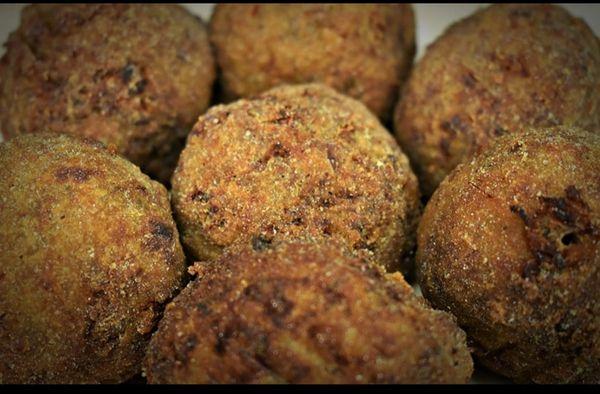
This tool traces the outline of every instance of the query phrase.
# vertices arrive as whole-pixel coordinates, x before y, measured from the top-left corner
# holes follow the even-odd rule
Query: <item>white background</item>
[[[443,32],[448,25],[470,14],[479,8],[486,5],[485,2],[480,4],[414,4],[417,32],[418,57],[423,53],[427,45]],[[0,4],[0,42],[4,43],[9,33],[18,27],[20,11],[25,4]],[[600,35],[600,4],[560,4],[574,15],[583,18],[598,36]],[[214,3],[204,3],[202,4],[185,4],[184,6],[194,13],[200,15],[205,21],[209,19]],[[0,54],[5,51],[2,47]]]
[[[417,50],[417,59],[422,55],[428,45],[446,29],[448,25],[472,13],[487,4],[414,4],[416,20]],[[8,37],[9,33],[13,31],[18,27],[20,19],[20,12],[25,4],[0,4],[0,42],[4,43]],[[583,18],[596,34],[596,36],[600,36],[600,4],[560,4],[575,16]],[[207,22],[214,6],[212,2],[202,4],[184,4],[190,11],[202,17]],[[507,381],[484,371],[476,371],[472,383],[498,383]],[[0,55],[4,53],[4,47],[0,47]],[[3,137],[0,133],[0,143]]]

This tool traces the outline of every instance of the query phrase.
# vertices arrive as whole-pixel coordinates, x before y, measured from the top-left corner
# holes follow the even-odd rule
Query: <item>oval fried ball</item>
[[[95,140],[78,140],[66,135],[52,134],[28,134],[0,144],[0,383],[104,383],[124,381],[139,371],[147,343],[161,313],[161,307],[181,285],[185,270],[184,258],[165,188],[142,174],[138,168],[119,156],[106,150]]]
[[[415,67],[396,109],[394,118],[396,135],[401,146],[408,155],[420,181],[422,192],[429,197],[441,181],[455,166],[487,148],[494,139],[503,134],[517,130],[522,126],[548,127],[563,124],[595,130],[600,126],[600,42],[583,20],[574,17],[558,6],[537,4],[498,4],[484,9],[453,25],[427,49],[426,54]]]
[[[110,4],[36,4],[24,8],[20,27],[8,38],[7,50],[0,63],[0,128],[6,139],[25,133],[48,131],[82,135],[115,145],[118,151],[156,179],[168,181],[189,131],[199,115],[208,108],[215,74],[214,65],[205,25],[178,5]]]
[[[380,267],[343,253],[341,247],[304,243],[281,243],[260,251],[245,248],[237,252],[229,251],[216,262],[195,264],[198,277],[169,304],[148,349],[144,370],[150,383],[466,383],[472,372],[472,361],[466,346],[465,335],[456,325],[451,315],[428,308],[399,274],[385,274]]]
[[[488,151],[467,164],[458,166],[438,188],[426,208],[418,232],[417,276],[424,294],[435,307],[451,311],[468,334],[476,356],[486,366],[519,382],[555,383],[600,382],[600,179],[600,135],[575,128],[556,127],[529,131],[503,137]]]
[[[416,223],[420,210],[417,181],[409,166],[408,160],[389,133],[362,104],[323,85],[312,84],[279,87],[251,99],[213,107],[199,119],[189,137],[173,176],[172,202],[185,245],[198,261],[217,258],[224,248],[235,243],[250,243],[258,250],[276,238],[290,239],[300,237],[341,241],[355,250],[367,251],[389,269],[408,268],[414,243]]]
[[[215,8],[210,24],[210,39],[214,46],[216,58],[222,73],[220,80],[224,98],[230,100],[260,93],[276,85],[315,82],[323,83],[361,101],[378,116],[385,120],[389,119],[396,100],[399,88],[411,67],[415,51],[415,24],[412,6],[408,4],[260,4],[254,5],[218,4]]]

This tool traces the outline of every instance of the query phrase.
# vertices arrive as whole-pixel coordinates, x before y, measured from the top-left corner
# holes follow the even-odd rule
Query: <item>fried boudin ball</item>
[[[460,165],[446,178],[427,205],[419,230],[418,239],[417,276],[424,294],[436,307],[451,311],[468,334],[476,355],[484,365],[519,382],[600,383],[600,135],[575,128],[556,127],[529,131],[501,137],[494,147],[468,164]]]
[[[272,87],[282,84],[321,82],[363,102],[369,109],[384,120],[390,119],[400,86],[408,74],[415,52],[415,22],[411,4],[260,4],[254,5],[218,4],[215,8],[210,25],[210,39],[214,46],[217,61],[222,72],[220,77],[224,98],[228,100],[260,93]]]
[[[163,303],[175,294],[185,273],[184,258],[165,188],[142,174],[138,168],[119,156],[104,149],[99,142],[55,134],[27,134],[0,144],[0,383],[86,383],[123,381],[138,372],[151,332],[155,328]]]
[[[267,247],[254,250],[248,246],[237,252],[227,251],[218,261],[195,264],[198,276],[167,308],[163,319],[149,346],[144,368],[149,383],[466,383],[472,372],[472,361],[467,347],[465,334],[456,326],[455,318],[443,312],[430,309],[412,290],[399,273],[385,274],[381,267],[344,253],[342,246],[305,243],[275,243]]]
[[[400,144],[409,157],[420,180],[423,193],[429,196],[443,179],[455,166],[487,148],[496,137],[524,126],[547,127],[563,124],[594,130],[600,126],[600,43],[591,30],[582,20],[574,17],[558,6],[537,4],[498,4],[482,10],[452,26],[428,48],[425,55],[416,66],[406,86],[395,113],[395,131]]]
[[[84,135],[116,146],[119,152],[141,167],[143,171],[162,181],[168,181],[187,134],[200,114],[208,107],[215,75],[214,64],[205,25],[178,5],[116,4],[36,4],[24,8],[20,27],[8,39],[6,53],[0,62],[0,128],[6,139],[20,134],[47,131]]]
[[[198,260],[215,259],[225,247],[240,242],[256,244],[269,243],[275,238],[289,239],[299,237],[342,241],[357,251],[366,250],[389,269],[408,268],[420,209],[417,181],[409,166],[408,160],[389,133],[362,104],[323,85],[311,84],[279,87],[251,99],[213,107],[198,121],[190,135],[173,177],[172,201],[184,243]]]

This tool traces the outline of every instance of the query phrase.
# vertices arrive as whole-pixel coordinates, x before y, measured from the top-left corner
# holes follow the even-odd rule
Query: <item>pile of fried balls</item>
[[[37,4],[24,7],[19,28],[9,36],[0,65],[0,128],[5,140],[0,146],[0,383],[117,383],[136,380],[152,383],[467,383],[475,364],[520,383],[600,383],[600,41],[583,21],[555,5],[498,4],[483,8],[450,26],[415,64],[415,16],[410,4],[217,4],[208,25],[179,5],[138,4]]]

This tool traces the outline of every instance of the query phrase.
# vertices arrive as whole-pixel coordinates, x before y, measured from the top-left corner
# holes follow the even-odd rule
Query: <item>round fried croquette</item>
[[[420,211],[418,185],[407,159],[393,138],[364,105],[323,85],[311,84],[277,87],[252,99],[242,99],[232,104],[215,106],[199,119],[191,133],[173,176],[172,202],[184,243],[197,260],[209,260],[218,257],[224,248],[236,243],[252,243],[256,248],[275,239],[309,238],[341,241],[352,249],[367,251],[387,268],[408,270],[415,241],[415,230]]]
[[[600,42],[585,22],[557,6],[537,4],[498,4],[484,9],[453,25],[427,49],[426,53],[413,70],[395,112],[394,122],[396,135],[401,146],[409,157],[420,181],[422,193],[429,197],[445,176],[458,164],[483,151],[500,135],[517,130],[522,126],[549,127],[562,124],[579,126],[585,129],[596,130],[600,125]]]
[[[6,139],[25,133],[48,131],[82,135],[115,145],[118,151],[156,179],[168,182],[188,133],[199,115],[207,109],[215,76],[215,67],[205,25],[178,5],[118,4],[36,4],[24,8],[20,27],[8,38],[7,50],[0,63],[0,129]]]
[[[79,140],[67,135],[38,133],[20,136],[0,144],[0,383],[100,383],[121,382],[139,372],[147,344],[161,314],[163,304],[182,286],[185,264],[176,226],[172,218],[166,189],[140,172],[138,168],[118,155],[107,150],[96,140]]]
[[[276,243],[257,251],[247,247],[235,252],[227,251],[219,260],[194,265],[198,277],[169,304],[148,348],[144,369],[148,383],[465,383],[472,374],[472,360],[466,345],[466,337],[451,315],[428,308],[422,298],[415,295],[400,273],[385,274],[381,267],[346,253],[339,246],[304,243]]]
[[[556,383],[600,383],[600,134],[561,126],[504,136],[486,153],[463,165],[459,165],[442,183],[426,207],[418,232],[417,276],[424,294],[435,307],[451,311],[469,336],[476,357],[487,367],[519,382]]]
[[[361,101],[372,111],[384,120],[390,118],[401,84],[409,72],[415,52],[415,24],[412,6],[408,4],[260,4],[253,5],[218,4],[215,8],[210,24],[210,39],[214,46],[216,59],[222,73],[219,78],[224,99],[229,100],[256,94],[278,85],[317,82],[323,83]]]

